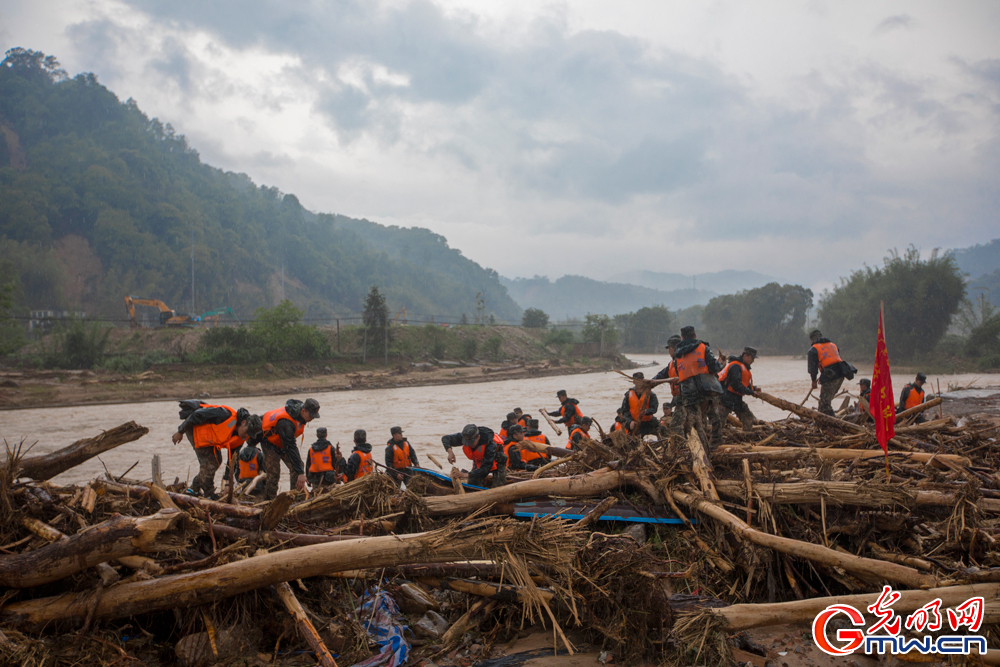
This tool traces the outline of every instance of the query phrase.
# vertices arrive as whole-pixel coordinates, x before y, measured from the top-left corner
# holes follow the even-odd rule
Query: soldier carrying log
[[[820,384],[819,412],[832,416],[836,415],[831,401],[837,394],[845,379],[850,380],[856,375],[857,369],[842,359],[837,345],[827,338],[818,329],[812,331],[809,335],[811,346],[807,354],[808,364],[808,371],[812,380],[812,390]]]

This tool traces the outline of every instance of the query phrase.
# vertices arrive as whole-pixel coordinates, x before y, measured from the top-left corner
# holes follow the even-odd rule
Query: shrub
[[[565,329],[553,329],[546,337],[543,342],[544,345],[549,346],[560,346],[573,343],[574,341],[574,337],[573,332]]]
[[[503,339],[498,335],[493,335],[484,342],[483,347],[484,353],[490,358],[494,360],[499,360]]]
[[[48,368],[81,369],[90,369],[100,364],[103,360],[111,327],[104,328],[97,323],[87,323],[81,320],[71,320],[58,328],[52,335],[49,348],[43,350],[40,361],[42,366]]]
[[[467,361],[475,358],[478,347],[478,341],[473,337],[468,337],[463,340],[461,344],[462,354],[462,358]]]

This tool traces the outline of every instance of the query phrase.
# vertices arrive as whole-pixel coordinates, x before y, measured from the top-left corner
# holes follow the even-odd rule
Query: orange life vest
[[[359,479],[364,476],[373,473],[372,457],[371,452],[363,452],[359,450],[355,450],[354,453],[358,455],[360,459],[357,472],[354,479]]]
[[[483,446],[479,446],[474,450],[470,447],[466,445],[463,445],[463,450],[466,456],[474,463],[474,467],[477,468],[481,467],[485,454],[485,443]],[[494,434],[494,443],[496,443],[506,455],[506,450],[504,447],[504,441],[500,439],[498,435]],[[494,461],[491,471],[496,470],[497,468],[496,462]]]
[[[832,342],[818,343],[811,346],[817,350],[820,368],[824,369],[832,365],[843,361],[839,353],[838,347]]]
[[[308,462],[307,471],[313,473],[335,471],[335,462],[334,458],[333,445],[331,444],[325,448],[318,451],[310,447],[308,451]]]
[[[903,408],[908,409],[915,407],[923,403],[925,394],[923,389],[913,384],[909,384],[910,390]]]
[[[508,434],[507,433],[507,429],[502,427],[498,433],[498,435],[502,440],[506,440]]]
[[[706,353],[708,349],[706,343],[699,343],[699,345],[691,351],[685,354],[674,361],[678,377],[681,382],[700,374],[708,374],[709,370],[707,366]]]
[[[560,417],[566,418],[567,406],[573,411],[573,415],[566,420],[565,423],[569,428],[576,423],[576,416],[579,411],[576,403],[571,403],[568,399],[565,403],[563,403],[560,409]]]
[[[394,441],[391,445],[393,449],[393,467],[398,470],[408,468],[412,466],[410,458],[410,447],[408,441],[404,440],[397,444]]]
[[[624,429],[624,425],[621,421],[615,420],[612,426],[611,432],[615,432]]]
[[[305,425],[297,420],[292,418],[284,407],[265,413],[262,419],[262,430],[267,441],[280,449],[283,448],[280,436],[275,430],[277,425],[280,420],[285,419],[291,421],[295,427],[294,437],[297,438],[303,434]]]
[[[527,428],[527,419],[524,417],[522,417],[518,419],[517,424],[521,425],[522,427]]]
[[[677,362],[673,359],[667,367],[667,378],[671,378],[678,377]],[[680,395],[680,390],[679,383],[671,383],[670,386],[672,396],[676,396]]]
[[[527,448],[521,447],[521,458],[522,462],[526,462],[537,459],[543,458],[547,459],[547,455]],[[547,446],[549,445],[544,435],[539,434],[534,436],[526,436],[524,439]]]
[[[202,409],[207,408],[221,408],[229,412],[229,418],[220,424],[203,424],[193,427],[192,434],[195,448],[215,447],[221,449],[237,449],[243,445],[247,438],[241,438],[236,434],[237,424],[237,411],[227,406],[217,405],[202,405]]]
[[[248,461],[239,458],[239,479],[241,480],[255,478],[259,473],[257,461],[257,457],[255,456]]]
[[[570,429],[569,435],[569,439],[566,448],[569,449],[573,449],[573,435],[578,432],[579,432],[582,438],[589,438],[589,436],[583,429],[577,426]]]
[[[643,400],[634,389],[630,390],[628,395],[629,409],[633,421],[649,422],[653,420],[653,416],[644,413],[643,404]],[[648,399],[646,402],[646,406],[648,409]]]
[[[734,364],[738,364],[741,370],[741,384],[748,389],[752,387],[752,374],[749,368],[741,361],[736,360],[728,363],[719,374],[719,381],[729,392],[739,395],[743,395],[726,382],[729,370]]]

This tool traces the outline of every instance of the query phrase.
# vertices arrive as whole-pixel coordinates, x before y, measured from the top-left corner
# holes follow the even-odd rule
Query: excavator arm
[[[160,312],[160,325],[162,326],[167,324],[169,320],[175,317],[175,312],[171,309],[163,302],[159,300],[148,299],[127,295],[123,298],[130,318],[130,323],[133,328],[137,328],[141,326],[136,319],[135,312],[135,306],[150,306],[158,308]]]

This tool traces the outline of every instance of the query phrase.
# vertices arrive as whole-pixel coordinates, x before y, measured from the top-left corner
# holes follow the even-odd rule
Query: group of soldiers
[[[304,489],[307,483],[315,488],[351,481],[377,471],[365,429],[354,431],[352,452],[346,459],[328,439],[326,427],[316,429],[316,441],[306,450],[304,462],[296,441],[302,436],[306,425],[319,417],[319,402],[311,398],[301,401],[290,398],[285,405],[258,417],[241,408],[206,404],[199,401],[181,401],[181,423],[172,438],[175,445],[187,436],[199,460],[199,471],[187,492],[216,499],[214,478],[227,451],[228,460],[224,475],[228,483],[248,483],[250,492],[271,499],[277,496],[281,462],[289,469],[290,488]],[[611,431],[625,430],[638,436],[675,434],[681,437],[694,429],[706,448],[713,451],[721,442],[722,430],[732,412],[747,431],[756,421],[744,397],[761,395],[761,388],[754,384],[751,368],[759,353],[751,346],[720,364],[707,342],[699,340],[693,326],[686,326],[667,340],[671,362],[652,379],[670,381],[671,401],[665,405],[662,421],[656,417],[659,401],[641,371],[633,374],[636,387],[626,392]],[[467,483],[478,486],[506,483],[507,469],[532,471],[550,461],[548,438],[538,429],[538,420],[514,407],[496,433],[489,427],[467,424],[462,431],[441,437],[449,463],[456,463],[455,450],[461,448],[473,465]],[[858,370],[841,357],[838,347],[817,329],[809,334],[811,344],[806,359],[813,389],[820,388],[819,411],[834,416],[833,402],[845,380],[853,379]],[[552,425],[564,424],[569,432],[565,448],[576,450],[589,435],[594,419],[583,414],[579,401],[561,390],[556,393],[561,407],[543,415]],[[408,482],[419,460],[399,425],[391,428],[385,451],[384,472],[397,484]],[[924,402],[926,376],[921,373],[902,389],[897,411],[903,411]],[[862,378],[858,414],[867,413],[872,382]]]
[[[176,444],[186,437],[194,449],[199,465],[199,471],[185,492],[217,500],[215,477],[226,456],[227,460],[224,475],[227,485],[247,483],[249,492],[271,500],[277,496],[281,463],[288,467],[290,487],[301,490],[308,484],[315,488],[357,479],[374,472],[377,465],[372,458],[372,449],[364,429],[355,430],[353,450],[347,458],[327,438],[327,427],[316,428],[316,440],[305,452],[304,461],[296,440],[303,436],[306,425],[319,417],[320,404],[310,397],[304,401],[289,399],[284,406],[258,417],[244,408],[235,409],[224,405],[211,405],[195,400],[181,401],[181,423],[171,439]],[[410,468],[419,464],[417,456],[399,426],[391,427],[385,451],[385,469],[390,478],[399,484],[408,478]]]

